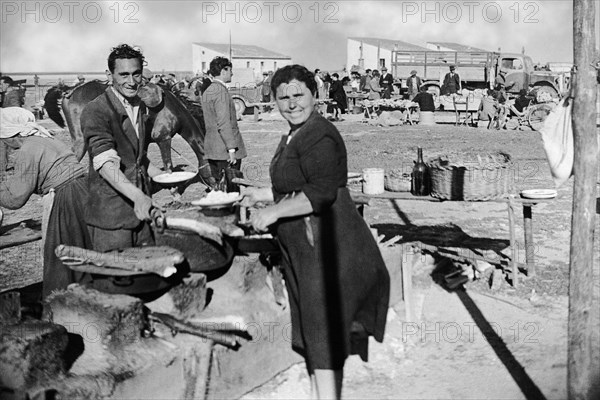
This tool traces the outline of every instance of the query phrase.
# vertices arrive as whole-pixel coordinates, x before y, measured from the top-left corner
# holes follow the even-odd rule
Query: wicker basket
[[[430,172],[431,182],[431,196],[445,200],[482,201],[496,199],[508,195],[512,190],[514,179],[514,165],[509,154],[498,152],[482,156],[478,155],[471,157],[465,155],[457,157],[442,156],[431,160],[427,163]]]
[[[411,181],[410,174],[403,173],[400,171],[392,170],[385,175],[384,182],[384,186],[385,190],[395,192],[410,192],[411,188]]]

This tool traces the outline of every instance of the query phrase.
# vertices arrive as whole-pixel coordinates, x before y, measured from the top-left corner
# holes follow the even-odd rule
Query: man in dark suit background
[[[210,63],[209,72],[214,78],[211,84],[202,95],[202,107],[204,115],[206,129],[205,144],[205,156],[209,163],[213,177],[218,180],[220,179],[221,171],[228,168],[240,170],[242,159],[246,157],[245,145],[238,127],[235,105],[227,87],[225,84],[231,82],[232,74],[232,63],[225,57],[216,57]]]
[[[450,95],[462,90],[460,79],[459,75],[455,72],[455,68],[454,64],[449,66],[450,71],[445,75],[442,88],[442,95]]]
[[[383,90],[382,93],[382,98],[385,99],[390,99],[393,91],[393,79],[392,75],[387,72],[387,69],[384,65],[381,70],[382,74],[379,81],[379,84]]]

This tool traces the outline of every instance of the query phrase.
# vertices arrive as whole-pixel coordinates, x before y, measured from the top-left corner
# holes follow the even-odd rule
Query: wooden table
[[[536,204],[552,202],[555,199],[529,199],[516,197],[512,195],[506,198],[490,200],[488,201],[507,204],[511,253],[511,262],[513,273],[513,285],[517,287],[518,281],[517,247],[515,241],[515,205],[521,205],[523,209],[524,235],[524,242],[526,254],[526,270],[528,276],[535,276],[535,259],[533,231],[533,208]],[[386,192],[381,194],[373,195],[360,194],[363,199],[379,199],[402,200],[437,202],[447,201],[428,196],[414,196],[408,192]]]
[[[3,249],[17,246],[34,241],[41,240],[42,236],[41,229],[41,222],[29,219],[21,222],[8,225],[3,225],[0,229],[0,249]]]
[[[350,106],[350,101],[352,104],[352,106],[356,106],[358,101],[364,100],[368,98],[368,94],[366,93],[356,92],[352,92],[347,94],[347,98]]]

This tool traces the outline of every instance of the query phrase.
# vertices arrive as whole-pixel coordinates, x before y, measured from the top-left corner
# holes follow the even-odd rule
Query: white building
[[[423,51],[427,50],[426,48],[399,40],[375,38],[363,37],[349,37],[347,40],[347,70],[349,71],[357,67],[361,69],[376,69],[380,70],[384,66],[389,67],[392,61],[391,59],[393,50],[418,51]]]
[[[230,44],[205,43],[195,42],[192,45],[192,65],[194,73],[199,74],[207,71],[210,63],[212,59],[218,56],[229,58],[231,61],[234,69],[253,69],[256,75],[262,75],[263,72],[274,71],[283,66],[291,64],[291,57],[258,46],[248,45],[232,44],[230,54]]]

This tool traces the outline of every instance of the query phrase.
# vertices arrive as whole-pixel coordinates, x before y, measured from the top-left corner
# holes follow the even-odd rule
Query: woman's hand
[[[248,207],[252,206],[258,202],[266,202],[274,200],[272,191],[270,187],[247,187],[242,190],[241,194],[243,198],[240,204],[241,206]]]
[[[277,208],[276,206],[272,206],[261,209],[252,212],[250,219],[250,223],[257,232],[262,232],[267,231],[268,227],[277,221],[279,217],[278,218]]]

